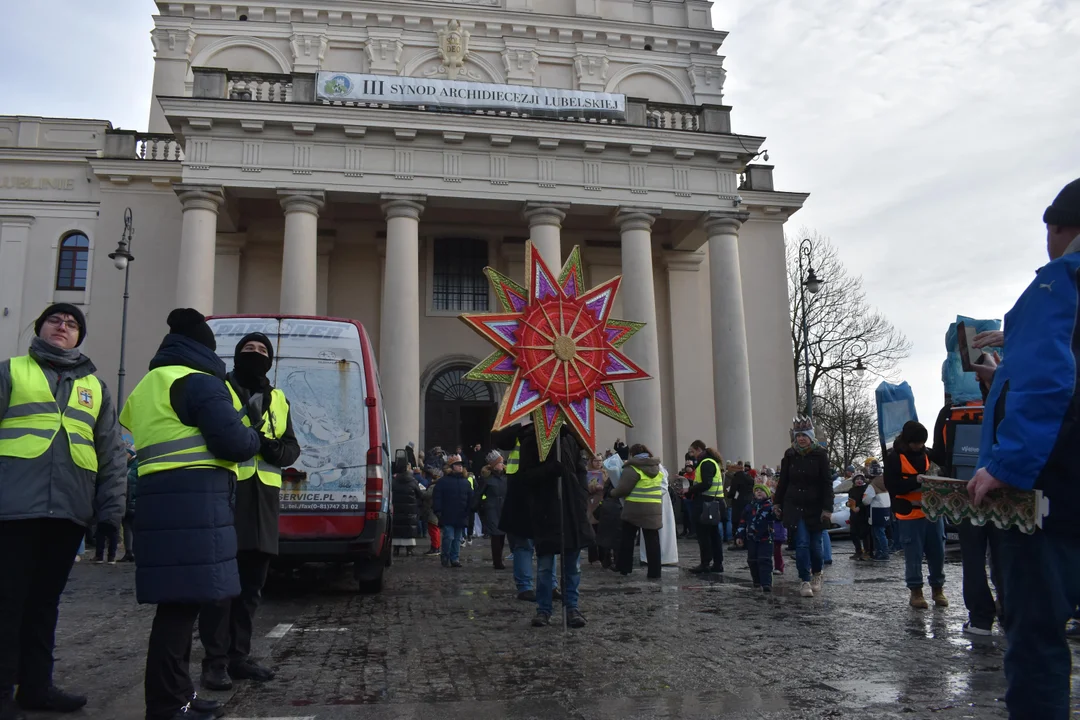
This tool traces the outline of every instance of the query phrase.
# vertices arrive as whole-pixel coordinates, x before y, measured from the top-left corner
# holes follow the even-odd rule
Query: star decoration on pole
[[[612,383],[648,379],[649,375],[619,349],[645,324],[609,318],[611,308],[622,279],[618,276],[586,292],[579,248],[574,248],[557,279],[530,242],[526,244],[526,284],[525,288],[490,267],[484,269],[499,301],[503,312],[460,315],[462,320],[499,349],[465,375],[469,380],[509,384],[495,421],[495,430],[500,430],[532,414],[541,460],[546,458],[564,423],[568,423],[582,443],[595,452],[597,411],[629,427],[633,423]]]

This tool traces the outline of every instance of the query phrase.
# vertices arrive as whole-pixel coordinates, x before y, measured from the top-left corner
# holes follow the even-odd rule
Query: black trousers
[[[639,529],[636,525],[623,521],[621,529],[621,541],[618,556],[618,569],[621,573],[628,574],[632,572],[635,556],[635,542]],[[646,555],[649,578],[661,578],[661,556],[659,536],[659,530],[641,529]]]
[[[114,526],[108,523],[98,523],[96,528],[95,547],[95,560],[101,560],[106,559],[105,552],[108,551],[107,559],[112,562],[115,558],[119,540],[119,530]]]
[[[723,543],[721,533],[721,526],[711,526],[703,525],[699,521],[697,531],[697,539],[699,546],[701,565],[716,568],[723,568]],[[705,500],[699,497],[694,499],[691,510],[696,518],[700,518],[704,509]],[[719,500],[721,516],[725,513],[726,507],[724,500]]]
[[[27,689],[44,689],[52,684],[55,638],[59,601],[85,532],[83,527],[72,521],[51,519],[0,521],[0,693],[10,690],[17,684]]]
[[[205,650],[203,665],[204,669],[211,666],[223,666],[246,659],[250,655],[254,616],[261,599],[261,593],[266,580],[272,555],[257,551],[241,551],[236,555],[242,593],[238,597],[203,606],[199,614],[199,628],[201,640]]]
[[[167,720],[190,701],[195,691],[189,672],[193,630],[200,610],[199,604],[166,603],[158,605],[152,626],[146,660],[144,687],[147,720]]]
[[[990,578],[998,592],[999,599],[1003,598],[1003,583],[999,575],[1001,531],[989,523],[982,527],[972,524],[970,520],[965,520],[958,528],[961,547],[963,596],[971,623],[982,629],[990,629],[999,611],[988,583],[987,572],[987,550],[990,550]]]

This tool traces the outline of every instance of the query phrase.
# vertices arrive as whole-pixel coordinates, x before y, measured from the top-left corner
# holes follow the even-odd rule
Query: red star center
[[[533,386],[549,401],[564,404],[576,401],[597,391],[604,382],[604,357],[608,347],[603,327],[582,301],[576,298],[560,298],[532,304],[524,311],[517,351],[517,364]]]

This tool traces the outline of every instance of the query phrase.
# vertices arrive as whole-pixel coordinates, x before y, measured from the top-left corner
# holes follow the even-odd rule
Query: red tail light
[[[382,448],[374,447],[367,452],[367,472],[366,493],[365,512],[369,514],[382,512],[385,495],[385,482],[382,465],[383,455]]]

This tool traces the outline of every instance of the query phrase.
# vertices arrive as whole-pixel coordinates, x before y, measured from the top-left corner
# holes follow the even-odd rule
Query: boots
[[[929,605],[923,594],[922,587],[918,588],[912,588],[910,591],[910,599],[909,603],[911,607],[918,609],[928,609]]]
[[[932,598],[936,606],[944,608],[949,606],[949,602],[944,593],[942,587],[932,587]]]
[[[494,569],[499,570],[505,569],[505,565],[503,561],[503,553],[505,545],[505,535],[491,535],[491,551]]]

